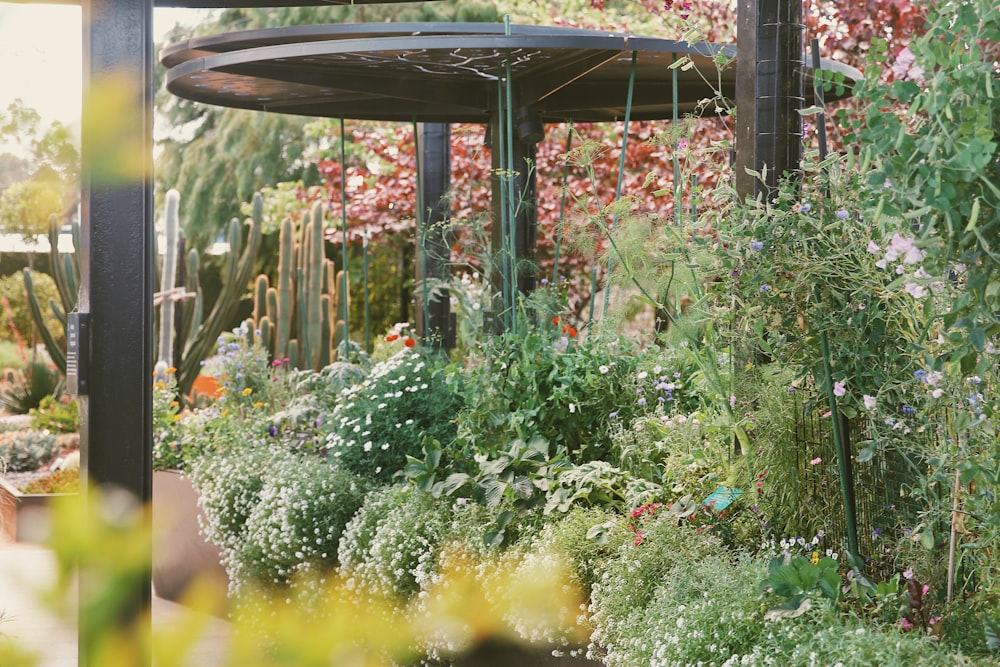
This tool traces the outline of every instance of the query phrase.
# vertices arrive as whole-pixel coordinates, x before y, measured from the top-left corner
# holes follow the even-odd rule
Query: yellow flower
[[[179,422],[182,420],[182,416],[179,414],[175,415],[174,416],[174,420],[175,422]]]
[[[155,382],[154,384],[154,388],[157,389],[165,389],[166,385],[162,382]]]
[[[165,371],[166,374],[173,374],[177,372],[177,368],[175,367],[168,367]]]
[[[255,408],[256,409],[264,406],[264,403],[260,401],[253,403],[253,408]]]
[[[179,402],[175,400],[170,403],[170,407],[173,408],[179,407]]]
[[[820,560],[820,556],[818,551],[813,551],[811,561],[814,565],[818,564],[819,560]]]
[[[244,396],[249,396],[253,391],[253,389],[249,387],[243,389],[241,393],[243,397]]]

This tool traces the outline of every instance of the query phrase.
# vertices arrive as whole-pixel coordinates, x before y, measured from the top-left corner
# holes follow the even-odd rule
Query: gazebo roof
[[[161,60],[168,69],[167,89],[181,97],[222,106],[316,116],[382,120],[438,122],[488,122],[498,109],[499,84],[509,62],[515,106],[534,108],[545,122],[615,120],[624,118],[634,54],[635,80],[631,116],[634,121],[670,118],[674,112],[672,76],[677,71],[677,113],[692,112],[701,100],[714,97],[716,88],[727,98],[734,98],[736,76],[735,47],[571,28],[473,23],[380,23],[315,25],[238,32],[183,41],[163,49]],[[844,73],[848,83],[842,94],[849,94],[849,84],[861,76],[855,69],[825,59],[821,67]],[[812,101],[811,69],[806,68],[806,104]],[[686,56],[692,65],[672,70],[671,64]],[[831,90],[826,99],[837,99]]]

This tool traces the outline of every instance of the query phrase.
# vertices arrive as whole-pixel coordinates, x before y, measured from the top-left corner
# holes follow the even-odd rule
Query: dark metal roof
[[[413,24],[378,23],[305,26],[249,31],[188,40],[165,48],[160,59],[168,68],[167,89],[181,97],[222,106],[316,116],[385,120],[437,122],[487,122],[497,109],[498,83],[509,61],[516,105],[536,108],[545,122],[618,120],[624,117],[633,52],[636,56],[636,77],[631,118],[637,121],[672,117],[672,62],[687,55],[693,66],[678,69],[678,114],[693,111],[701,100],[713,97],[716,87],[730,100],[735,96],[735,47],[579,29],[531,26],[505,26],[498,24],[429,23]],[[851,81],[860,77],[858,70],[825,60],[822,68],[841,71]],[[811,91],[811,70],[807,70],[807,91]],[[837,98],[831,90],[826,100]]]

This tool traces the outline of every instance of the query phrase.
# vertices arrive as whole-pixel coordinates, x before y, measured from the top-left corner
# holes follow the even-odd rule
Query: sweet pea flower
[[[874,409],[876,405],[876,401],[875,397],[865,394],[863,397],[863,402],[866,409],[870,410]]]
[[[836,397],[842,397],[846,394],[846,390],[845,383],[837,381],[834,384],[833,392]]]

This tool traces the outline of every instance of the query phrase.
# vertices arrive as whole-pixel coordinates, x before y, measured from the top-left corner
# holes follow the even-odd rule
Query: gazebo
[[[699,69],[722,47],[683,45],[672,41],[626,35],[534,28],[432,26],[426,34],[402,34],[390,24],[380,24],[377,33],[362,34],[344,26],[311,27],[196,40],[163,53],[171,71],[168,85],[177,93],[212,103],[320,115],[382,117],[372,76],[355,75],[346,91],[316,79],[318,70],[378,63],[383,66],[400,51],[415,54],[394,63],[397,73],[442,68],[425,76],[441,85],[440,104],[419,103],[412,86],[395,85],[398,93],[410,90],[403,119],[437,124],[471,118],[496,125],[494,154],[505,153],[508,167],[530,152],[537,122],[594,117],[606,119],[670,117],[684,102],[662,99],[673,88],[667,71],[671,59],[688,54]],[[122,487],[144,503],[150,501],[152,418],[150,383],[153,360],[152,86],[154,66],[152,23],[153,7],[314,6],[333,4],[365,4],[358,0],[83,0],[85,91],[107,90],[111,85],[131,98],[108,136],[84,131],[82,153],[84,163],[80,302],[69,323],[69,390],[80,398],[82,465],[89,481]],[[738,61],[725,91],[742,108],[762,109],[759,100],[767,100],[769,113],[740,114],[737,135],[737,173],[766,164],[773,174],[796,165],[799,111],[806,97],[799,74],[803,73],[801,3],[787,0],[765,0],[740,4],[740,45],[728,48]],[[140,611],[150,605],[149,580],[135,586],[132,611],[120,621],[125,628],[142,622]],[[515,81],[542,62],[554,70],[552,78],[536,73],[529,86],[498,88],[498,80]],[[91,167],[126,157],[143,168],[129,177]],[[511,236],[527,250],[529,219],[511,221]],[[484,84],[475,88],[478,101],[447,83],[450,76]],[[149,664],[150,658],[136,641],[134,664]],[[614,85],[617,91],[611,104],[604,103],[605,87]],[[331,104],[304,107],[317,93]],[[627,115],[629,79],[634,78],[632,103]],[[88,99],[84,116],[101,112]],[[81,648],[93,639],[81,633]]]

